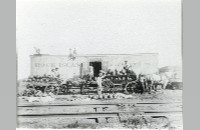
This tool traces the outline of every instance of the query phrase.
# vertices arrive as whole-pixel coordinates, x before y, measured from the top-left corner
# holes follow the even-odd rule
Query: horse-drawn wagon
[[[133,92],[133,90],[136,86],[136,75],[108,75],[104,77],[102,81],[103,91],[104,93],[108,93],[123,92]],[[82,90],[81,92],[86,93],[97,92],[97,88],[98,86],[96,81],[86,81],[84,85],[83,83]]]
[[[22,95],[27,96],[40,96],[44,94],[44,93],[47,94],[51,93],[55,95],[58,95],[60,87],[61,83],[62,85],[62,80],[58,78],[49,76],[44,75],[46,76],[34,76],[30,77],[25,81],[26,83],[26,89],[23,93]]]
[[[28,81],[28,85],[26,85],[30,88],[31,87],[33,91],[40,91],[43,93],[52,93],[55,95],[77,94],[81,94],[96,93],[97,91],[98,86],[96,80],[91,80],[87,78],[70,79],[66,81],[62,82],[58,79],[55,79],[51,81],[46,81],[44,82],[42,78],[40,80],[41,82],[33,80],[34,81]],[[113,93],[117,92],[128,93],[133,93],[135,88],[136,88],[137,84],[136,79],[137,81],[136,75],[106,75],[102,80],[103,92],[106,93]]]

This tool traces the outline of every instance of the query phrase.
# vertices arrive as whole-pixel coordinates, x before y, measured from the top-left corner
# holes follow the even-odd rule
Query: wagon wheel
[[[107,92],[110,91],[111,92],[112,91],[113,93],[114,87],[114,83],[113,82],[109,80],[106,80],[102,82],[103,90]]]
[[[45,86],[40,85],[42,86],[40,86],[36,85],[38,86],[34,86],[35,90],[39,90],[43,92],[45,91]]]
[[[68,93],[68,89],[67,84],[64,84],[60,85],[59,89],[59,93],[65,94]]]
[[[134,82],[130,82],[125,85],[125,90],[124,88],[125,93],[133,93],[136,87],[136,83]]]
[[[172,90],[174,90],[179,88],[178,85],[174,84],[172,84]]]
[[[59,86],[55,85],[48,85],[50,86],[46,86],[45,91],[47,93],[53,93],[54,95],[58,95],[59,91]]]
[[[52,85],[48,85],[50,86],[46,86],[44,92],[44,93],[48,93],[52,91],[51,90]]]

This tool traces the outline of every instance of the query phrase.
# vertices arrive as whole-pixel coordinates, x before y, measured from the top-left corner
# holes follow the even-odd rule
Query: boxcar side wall
[[[115,70],[114,69],[120,70],[122,69],[124,65],[124,61],[128,61],[128,64],[132,66],[132,70],[136,72],[136,74],[142,73],[146,74],[150,73],[154,73],[158,72],[158,54],[138,54],[136,55],[102,55],[82,56],[77,56],[75,60],[71,60],[67,57],[69,56],[49,55],[34,55],[30,56],[31,58],[31,75],[45,75],[43,74],[51,75],[52,73],[51,69],[59,68],[59,73],[62,78],[66,79],[74,77],[78,77],[82,75],[86,74],[89,72],[89,68],[90,62],[101,62],[102,68],[102,70],[106,71],[109,69]]]

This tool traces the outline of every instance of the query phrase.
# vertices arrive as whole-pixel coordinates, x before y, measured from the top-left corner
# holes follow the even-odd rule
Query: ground
[[[121,128],[142,129],[149,128],[154,129],[158,128],[159,129],[182,130],[182,90],[165,90],[163,91],[159,91],[155,93],[151,94],[132,94],[132,99],[110,99],[98,100],[94,99],[92,100],[87,98],[87,95],[69,95],[59,96],[55,97],[55,100],[47,103],[38,102],[32,103],[28,103],[26,97],[18,97],[18,105],[22,104],[40,105],[35,107],[28,107],[30,106],[22,107],[18,107],[18,115],[29,114],[40,114],[40,117],[36,116],[18,116],[18,127],[29,128],[86,128],[90,129],[103,128]],[[97,113],[103,117],[108,115],[108,112],[112,118],[109,118],[109,121],[104,122],[104,120],[97,122],[94,119]],[[58,116],[54,115],[59,113],[66,114],[71,113],[88,113],[92,117],[88,118],[87,115],[85,119],[83,115],[70,115],[70,117],[66,117],[69,115]],[[120,103],[125,103],[132,104],[137,103],[134,107],[127,106],[123,107],[124,106],[115,106]],[[98,108],[99,106],[103,108],[108,106],[108,110],[106,111],[99,110],[95,113],[93,109],[94,107]],[[41,116],[42,113],[46,113],[55,114],[52,116]],[[39,108],[41,104],[42,105],[59,105],[61,106],[47,106]],[[115,111],[122,111],[121,115],[116,115]],[[141,115],[136,112],[137,110],[145,112]],[[168,104],[156,104],[159,103],[167,103]],[[73,106],[73,104],[78,104],[78,106]],[[119,121],[117,116],[121,117]],[[68,104],[70,106],[64,106]],[[126,113],[130,111],[132,113]],[[71,101],[75,98],[76,100]],[[161,114],[158,112],[162,112]],[[84,104],[90,104],[88,105]]]

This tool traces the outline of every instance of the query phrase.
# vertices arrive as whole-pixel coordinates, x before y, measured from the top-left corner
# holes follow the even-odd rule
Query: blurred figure
[[[151,75],[149,74],[147,74],[146,77],[146,90],[150,92],[148,93],[151,93],[153,86],[153,79]]]
[[[41,53],[40,54],[40,49],[35,47],[34,47],[36,54],[40,55]]]
[[[102,84],[103,78],[106,76],[104,74],[106,73],[100,73],[99,76],[98,76],[96,81],[97,81],[98,88],[97,92],[99,97],[103,96],[102,95],[103,88]]]
[[[60,78],[59,68],[56,68],[51,70],[52,74],[53,77]]]
[[[126,73],[126,71],[123,67],[119,72],[120,75],[125,75]]]
[[[108,69],[106,73],[106,75],[113,75],[113,73],[111,69]]]
[[[146,84],[145,85],[146,81],[145,75],[141,74],[139,74],[137,82],[138,82],[139,89],[141,94],[143,94],[145,90]]]
[[[73,56],[76,57],[77,56],[77,52],[75,47],[73,51]]]
[[[155,73],[156,74],[152,74],[152,78],[153,84],[152,89],[155,91],[157,91],[157,87],[161,82],[161,78],[159,74]]]
[[[169,79],[168,77],[165,73],[161,75],[161,77],[162,89],[166,89],[167,83],[168,85]]]
[[[73,55],[72,59],[75,60],[77,55],[77,53],[76,48],[74,48],[73,52],[72,56]]]
[[[117,69],[114,70],[115,74],[114,72],[115,75],[119,75],[119,73]]]
[[[131,68],[131,65],[128,64],[128,61],[124,61],[124,64],[123,69],[128,70]]]
[[[93,66],[89,66],[89,79],[92,80],[93,80],[94,76],[94,67]]]

